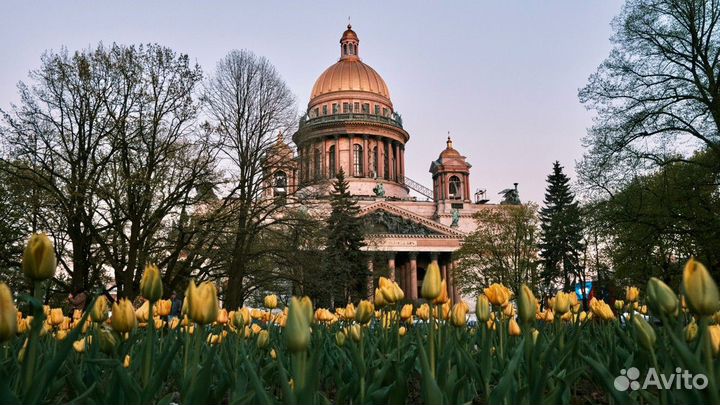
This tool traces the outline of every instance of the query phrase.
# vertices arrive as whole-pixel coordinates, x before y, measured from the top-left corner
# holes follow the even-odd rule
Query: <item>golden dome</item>
[[[341,49],[339,61],[325,70],[316,81],[312,89],[309,106],[313,106],[317,98],[331,93],[348,92],[363,92],[372,99],[383,103],[392,108],[388,87],[382,77],[371,67],[360,60],[359,55],[359,39],[349,24],[340,41]],[[323,103],[335,97],[327,96],[322,98]],[[346,98],[349,94],[338,94],[339,98]],[[352,95],[363,98],[363,94]]]
[[[389,100],[390,96],[388,88],[385,82],[379,74],[371,67],[357,59],[343,59],[331,66],[322,73],[315,83],[312,90],[311,99],[324,94],[343,91],[363,91],[377,94]]]

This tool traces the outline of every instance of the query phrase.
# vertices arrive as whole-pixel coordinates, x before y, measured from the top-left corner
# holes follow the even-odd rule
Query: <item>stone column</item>
[[[418,287],[417,280],[417,252],[410,252],[409,290],[409,295],[410,299],[416,301],[418,298],[417,285]]]
[[[368,136],[363,134],[363,173],[360,175],[363,177],[368,177],[369,169],[370,171],[369,164],[369,158],[370,154],[368,142]]]
[[[335,134],[335,145],[334,170],[335,176],[339,172],[340,158],[340,153],[339,136]]]
[[[398,169],[400,160],[398,150],[399,152],[398,142],[394,141],[393,142],[393,156],[394,160],[393,171],[393,180],[398,182],[399,178],[399,171]]]
[[[349,144],[349,149],[348,154],[349,158],[348,177],[355,177],[354,168],[354,159],[353,152],[354,154],[353,147],[354,149],[353,139],[353,135],[349,134],[348,140]]]
[[[367,264],[368,271],[367,288],[368,300],[373,301],[374,297],[374,292],[373,271],[373,262],[371,258],[369,258]]]
[[[390,280],[395,281],[396,277],[395,260],[395,253],[393,252],[389,254],[388,262],[389,274],[389,276]]]
[[[379,179],[384,179],[384,161],[385,163],[384,154],[384,140],[381,142],[379,138],[376,142],[377,146],[376,145],[378,152],[377,161],[378,171],[377,175]]]
[[[327,173],[329,176],[330,170],[328,163],[328,156],[329,154],[327,150],[327,137],[323,137],[322,140],[322,151],[321,160],[323,167],[323,172]]]
[[[453,273],[456,267],[456,261],[452,260],[449,264],[448,271],[448,285],[452,285],[452,289],[449,289],[448,293],[450,298],[452,299],[454,303],[459,302],[460,298],[460,293],[454,282],[454,278]]]
[[[441,272],[441,276],[443,280],[447,280],[447,263],[443,263],[440,267]]]

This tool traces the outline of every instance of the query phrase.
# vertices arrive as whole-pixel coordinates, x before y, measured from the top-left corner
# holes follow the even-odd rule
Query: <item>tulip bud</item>
[[[259,349],[263,349],[267,347],[269,344],[269,340],[270,338],[269,333],[267,330],[263,330],[258,333],[256,344]]]
[[[406,320],[412,316],[413,309],[413,305],[411,304],[406,304],[401,308],[400,315],[400,316],[402,320]]]
[[[121,299],[120,301],[113,304],[113,307],[111,319],[111,327],[117,332],[122,334],[132,331],[136,326],[136,318],[134,309],[131,302],[126,299]]]
[[[131,359],[130,355],[125,355],[123,363],[123,367],[125,368],[129,368],[131,364]]]
[[[561,315],[569,311],[570,305],[569,294],[562,292],[558,292],[555,297],[553,308],[553,311]]]
[[[300,306],[302,309],[303,313],[306,318],[308,324],[312,323],[313,315],[313,306],[312,302],[309,297],[305,296],[299,300]]]
[[[427,300],[433,300],[438,297],[441,293],[441,284],[442,284],[439,266],[437,263],[431,262],[427,267],[425,275],[423,281],[421,291],[421,296]]]
[[[278,359],[277,358],[277,354],[275,350],[276,349],[271,349],[270,353],[270,357],[274,360]]]
[[[710,341],[713,353],[716,357],[720,352],[720,325],[712,325],[708,327],[708,332],[710,337]]]
[[[692,319],[692,321],[684,328],[686,341],[687,340],[689,342],[693,341],[696,337],[698,332],[698,326],[694,319]]]
[[[638,338],[642,346],[643,346],[648,350],[653,350],[654,345],[656,340],[656,335],[654,330],[650,324],[641,316],[633,316],[633,323],[635,327]]]
[[[615,300],[614,305],[616,310],[620,311],[623,310],[624,306],[624,301],[622,300]]]
[[[537,301],[533,293],[524,283],[521,287],[520,292],[518,296],[518,317],[522,323],[529,323],[535,320],[536,313],[537,309]]]
[[[386,303],[382,293],[380,289],[376,287],[375,291],[374,300],[374,305],[379,308],[383,307]]]
[[[222,308],[218,310],[216,321],[219,324],[224,325],[228,323],[228,313],[226,309]]]
[[[373,304],[366,300],[361,300],[358,305],[355,318],[358,323],[364,324],[369,322],[374,312],[374,308]]]
[[[633,287],[626,287],[626,301],[630,303],[632,302],[636,302],[638,300],[639,296],[639,290],[637,287],[631,286]]]
[[[398,333],[401,337],[406,335],[406,333],[407,329],[403,326],[402,326],[398,329]]]
[[[466,304],[462,301],[461,303],[455,304],[452,309],[450,319],[452,324],[457,327],[462,327],[466,326],[466,317],[468,309]]]
[[[531,333],[532,334],[533,344],[535,344],[537,343],[537,339],[539,335],[539,331],[537,329],[533,329]]]
[[[512,320],[511,318],[508,326],[509,330],[509,335],[512,336],[519,336],[521,335],[521,331],[520,327],[514,318]]]
[[[300,300],[294,297],[291,300],[286,327],[284,333],[288,349],[288,350],[293,353],[306,351],[310,343],[310,317],[306,314],[306,310]]]
[[[486,295],[481,295],[477,297],[476,306],[476,315],[478,320],[482,322],[487,322],[490,318],[491,309],[490,307],[490,303]]]
[[[218,310],[217,291],[214,284],[208,282],[204,282],[197,287],[192,279],[186,293],[188,300],[188,314],[191,319],[199,324],[203,325],[211,323],[217,320]]]
[[[163,289],[160,272],[157,266],[153,264],[145,266],[145,270],[140,283],[140,291],[142,296],[151,302],[155,302],[162,297]]]
[[[115,349],[118,343],[117,338],[112,332],[112,331],[105,327],[99,329],[98,335],[99,345],[100,351],[106,354],[111,354]]]
[[[11,339],[15,336],[18,330],[18,312],[14,303],[12,294],[8,286],[4,283],[0,282],[0,344]]]
[[[150,302],[146,300],[135,312],[135,315],[139,323],[146,323],[150,318],[149,310],[149,306]]]
[[[108,303],[107,299],[103,294],[96,299],[94,304],[90,313],[90,317],[93,322],[100,323],[105,322],[108,318]]]
[[[22,262],[22,268],[25,275],[32,280],[37,281],[41,281],[53,277],[56,270],[56,258],[52,243],[44,233],[37,233],[32,235],[25,249]]]
[[[268,295],[264,297],[264,306],[269,309],[273,309],[277,307],[278,305],[278,299],[276,295]]]
[[[416,309],[416,314],[420,319],[424,320],[428,320],[430,315],[429,304],[425,303]]]
[[[686,265],[683,274],[683,288],[688,306],[695,313],[699,315],[706,316],[712,315],[720,309],[720,295],[717,285],[705,267],[705,266],[691,258]]]
[[[346,340],[346,336],[342,331],[338,331],[335,335],[335,338],[337,346],[341,347],[344,346]]]
[[[61,308],[52,308],[50,312],[50,316],[48,320],[49,323],[54,326],[60,325],[63,321],[64,319],[64,315]]]
[[[433,300],[433,304],[437,305],[441,305],[447,303],[449,300],[447,288],[446,280],[442,280],[441,285],[441,291],[440,295]]]
[[[349,328],[349,332],[350,336],[355,342],[359,342],[361,340],[362,332],[361,326],[359,324],[355,324],[350,327]]]

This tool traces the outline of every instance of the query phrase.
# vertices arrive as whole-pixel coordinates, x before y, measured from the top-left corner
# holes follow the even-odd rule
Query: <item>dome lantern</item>
[[[343,34],[340,40],[341,48],[341,60],[352,59],[359,59],[358,47],[359,43],[359,39],[356,33],[352,30],[352,26],[348,23],[347,30]]]

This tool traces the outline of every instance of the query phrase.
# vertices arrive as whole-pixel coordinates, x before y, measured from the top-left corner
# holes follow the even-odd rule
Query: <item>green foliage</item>
[[[456,282],[465,292],[478,294],[493,282],[500,282],[517,290],[523,282],[536,290],[539,282],[537,251],[538,235],[538,225],[537,206],[530,203],[522,205],[506,205],[495,207],[490,206],[477,212],[474,217],[477,224],[476,230],[466,237],[463,245],[457,253],[460,259],[458,269],[455,273]]]
[[[553,165],[553,171],[547,178],[547,184],[544,205],[540,212],[541,241],[539,245],[543,268],[541,273],[545,290],[558,281],[562,281],[564,290],[569,290],[577,280],[578,276],[584,281],[580,257],[583,247],[582,241],[583,235],[582,221],[579,207],[574,195],[569,186],[569,178],[563,173],[563,168],[557,160]]]

